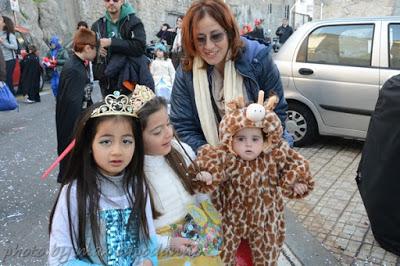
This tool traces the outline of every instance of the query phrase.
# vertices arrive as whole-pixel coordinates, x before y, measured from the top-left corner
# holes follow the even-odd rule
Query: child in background
[[[46,56],[43,60],[43,65],[47,66],[47,70],[51,72],[51,88],[54,96],[56,97],[58,92],[58,87],[61,69],[64,64],[69,58],[68,52],[61,45],[58,36],[52,36],[50,42],[50,49]]]
[[[43,70],[40,61],[37,49],[33,44],[28,47],[28,53],[25,57],[20,63],[21,71],[20,85],[20,90],[25,97],[25,102],[28,103],[40,102],[40,97],[39,93],[40,89],[40,78]]]
[[[157,96],[163,97],[169,102],[172,90],[172,86],[175,78],[175,69],[172,63],[171,59],[168,58],[167,50],[166,46],[159,42],[155,47],[155,51],[156,57],[152,62],[150,66],[150,71],[153,77],[155,85],[155,91]]]
[[[143,171],[143,152],[141,128],[136,111],[145,100],[141,99],[132,104],[127,96],[116,94],[106,96],[105,101],[98,103],[86,109],[77,124],[75,135],[75,146],[72,151],[70,163],[67,169],[65,185],[61,189],[51,213],[49,230],[50,236],[49,265],[99,265],[158,265],[156,256],[159,246],[181,250],[185,249],[188,241],[184,239],[157,238],[155,234],[148,190]]]
[[[314,184],[310,174],[308,162],[282,139],[282,128],[279,117],[272,111],[278,102],[277,96],[272,96],[265,107],[261,104],[265,96],[260,92],[259,104],[252,104],[245,109],[243,98],[227,104],[226,113],[221,122],[219,128],[221,144],[215,146],[205,145],[199,149],[197,158],[189,169],[192,176],[196,176],[193,185],[195,191],[205,192],[212,192],[211,197],[213,203],[222,216],[222,224],[224,239],[221,255],[224,265],[235,265],[235,255],[242,240],[248,240],[253,258],[253,266],[276,265],[284,241],[285,233],[284,210],[283,195],[292,198],[304,198],[313,188]]]

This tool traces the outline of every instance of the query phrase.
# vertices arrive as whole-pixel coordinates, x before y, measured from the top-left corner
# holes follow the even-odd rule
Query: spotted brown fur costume
[[[253,265],[276,265],[285,237],[285,228],[283,195],[290,198],[301,198],[307,195],[313,189],[314,183],[310,174],[308,162],[282,139],[282,127],[278,116],[272,111],[277,102],[270,101],[264,105],[265,115],[261,115],[261,121],[253,122],[246,117],[246,107],[244,107],[243,100],[239,99],[228,104],[227,112],[220,124],[219,129],[221,144],[217,146],[206,145],[199,150],[195,164],[190,167],[190,172],[194,176],[200,171],[209,171],[213,177],[212,185],[199,181],[192,181],[196,191],[208,193],[212,191],[211,198],[213,203],[222,216],[222,223],[224,235],[224,244],[222,248],[221,256],[225,265],[235,265],[235,255],[242,238],[248,240],[252,251]],[[253,127],[262,128],[264,135],[264,147],[262,152],[255,160],[246,161],[237,156],[232,149],[233,136],[241,129],[246,127]],[[295,182],[305,183],[308,189],[306,193],[302,195],[294,194],[293,187]]]

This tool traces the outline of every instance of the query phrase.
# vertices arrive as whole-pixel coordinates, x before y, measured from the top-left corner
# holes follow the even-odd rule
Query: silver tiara
[[[103,116],[116,115],[121,115],[137,117],[136,113],[133,108],[131,104],[130,105],[129,97],[125,95],[121,95],[119,91],[114,91],[114,93],[106,96],[104,101],[105,103],[94,110],[91,115],[91,118]]]
[[[107,95],[104,101],[105,103],[97,108],[92,112],[91,117],[92,118],[103,116],[116,115],[123,115],[127,116],[138,117],[137,113],[143,106],[146,103],[150,100],[156,96],[153,91],[145,86],[140,85],[136,85],[136,86],[132,94],[128,96],[120,94],[120,92],[116,91],[112,94]]]
[[[136,86],[129,98],[130,99],[130,103],[135,111],[138,112],[148,101],[152,99],[156,96],[153,91],[149,88],[145,86],[141,85],[136,85]]]

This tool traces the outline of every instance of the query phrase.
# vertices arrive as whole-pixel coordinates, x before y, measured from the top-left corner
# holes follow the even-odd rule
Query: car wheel
[[[315,119],[312,113],[308,108],[303,105],[296,103],[289,103],[287,114],[287,118],[285,122],[287,131],[293,136],[294,140],[294,146],[302,146],[312,144],[315,140],[318,135],[317,124]]]

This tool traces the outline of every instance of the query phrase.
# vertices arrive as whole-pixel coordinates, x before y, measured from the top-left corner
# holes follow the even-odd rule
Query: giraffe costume
[[[193,177],[200,171],[206,171],[212,174],[213,178],[212,184],[208,185],[202,181],[192,180],[195,190],[204,193],[211,193],[212,202],[222,216],[222,223],[224,242],[221,253],[221,257],[225,265],[235,265],[235,254],[242,239],[247,239],[251,249],[253,260],[253,265],[276,265],[285,237],[284,205],[283,196],[293,199],[302,198],[309,194],[314,185],[309,168],[309,163],[298,153],[289,147],[288,143],[282,139],[282,128],[280,120],[273,111],[278,101],[277,96],[273,96],[263,105],[263,95],[259,96],[259,104],[252,104],[245,108],[242,97],[227,104],[226,113],[219,126],[220,144],[216,146],[206,145],[199,150],[197,159],[189,168],[190,173]],[[264,136],[264,148],[258,157],[251,161],[242,160],[232,149],[233,136],[240,130],[247,127],[261,128]],[[302,195],[297,195],[292,188],[295,182],[302,183],[307,186],[307,191]]]

